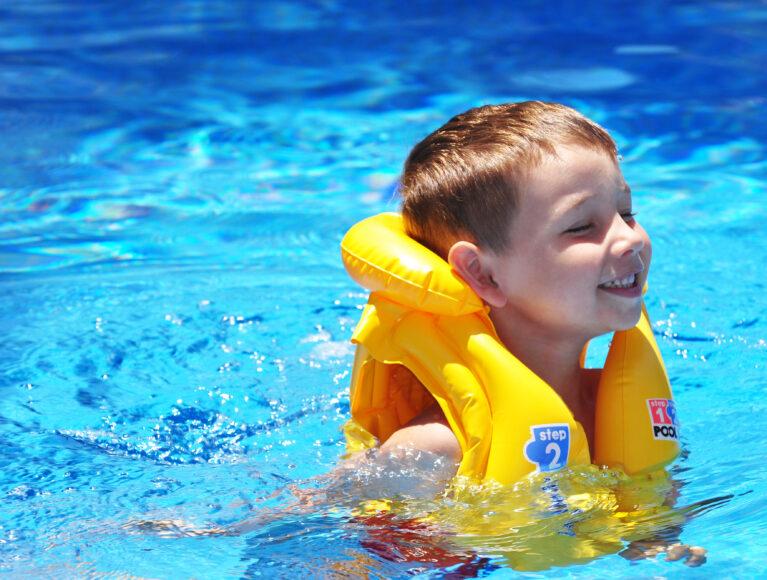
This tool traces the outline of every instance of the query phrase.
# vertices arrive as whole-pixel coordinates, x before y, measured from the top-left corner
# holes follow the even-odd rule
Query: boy
[[[642,313],[642,292],[651,256],[650,240],[633,215],[631,193],[618,166],[616,145],[604,129],[568,107],[539,101],[474,108],[454,118],[415,146],[405,164],[401,186],[403,218],[407,234],[443,258],[489,308],[489,317],[503,346],[559,395],[583,430],[593,458],[595,410],[600,370],[580,368],[579,357],[589,339],[611,331],[631,329]],[[439,405],[432,404],[380,443],[383,452],[404,448],[427,451],[460,463],[463,449]]]
[[[346,434],[353,451],[355,438],[368,445],[376,439],[380,446],[379,458],[402,457],[408,450],[446,459],[452,475],[464,473],[508,483],[531,471],[553,471],[569,464],[568,458],[611,464],[597,442],[620,437],[619,449],[631,449],[629,441],[646,437],[650,457],[635,473],[648,473],[671,461],[678,454],[678,426],[665,372],[643,309],[642,296],[651,256],[650,238],[634,217],[631,191],[619,169],[616,144],[604,129],[569,107],[541,101],[478,107],[456,116],[416,145],[405,162],[400,191],[405,234],[438,255],[486,307],[480,311],[464,308],[472,298],[458,292],[455,322],[439,307],[424,306],[431,291],[440,300],[444,289],[434,290],[431,270],[422,282],[407,278],[412,258],[406,242],[375,233],[359,255],[342,243],[345,262],[354,278],[374,291],[353,339],[359,344],[352,381],[352,418]],[[628,331],[640,335],[644,335],[619,357],[618,368],[595,369],[583,369],[581,357],[588,340],[609,332]],[[575,421],[552,424],[527,418],[524,411],[508,412],[507,406],[522,406],[534,390],[553,390]],[[656,383],[633,401],[633,410],[608,413],[607,427],[597,408],[612,396],[604,394],[618,383],[620,404],[634,396],[637,384],[625,379],[632,370],[620,366],[633,355],[647,371],[638,383]],[[673,539],[633,544],[624,557],[635,558],[666,551],[668,560],[686,558],[689,566],[705,562],[705,550],[673,543]],[[486,360],[476,364],[478,335],[489,334],[515,363],[501,362],[516,374],[489,373]],[[513,428],[482,429],[481,421],[508,423],[521,418],[529,439],[524,446]],[[494,460],[517,462],[521,467],[490,472],[494,446],[500,448]],[[446,330],[468,316],[478,318],[464,335]],[[498,396],[512,388],[517,376],[527,381],[514,397]],[[387,256],[386,244],[392,242],[404,255]],[[406,317],[426,318],[425,324],[407,326]],[[583,441],[581,453],[572,447],[578,433]],[[517,436],[515,444],[503,440],[499,433]],[[616,463],[629,473],[630,457]],[[479,442],[475,432],[484,433],[491,442]],[[491,458],[467,461],[467,453]],[[480,388],[468,389],[463,384],[475,380]],[[500,357],[491,343],[491,363]],[[449,342],[441,351],[430,343]],[[543,442],[544,454],[532,449]],[[408,340],[424,343],[411,349]],[[430,269],[419,263],[410,270]]]

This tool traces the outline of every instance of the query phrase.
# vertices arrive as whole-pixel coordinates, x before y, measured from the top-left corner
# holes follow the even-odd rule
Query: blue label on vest
[[[540,472],[549,472],[559,470],[567,464],[570,445],[570,428],[568,424],[548,424],[530,426],[532,437],[525,445],[524,454],[527,460],[535,464]]]

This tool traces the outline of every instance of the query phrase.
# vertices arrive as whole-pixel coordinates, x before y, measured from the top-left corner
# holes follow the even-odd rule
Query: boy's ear
[[[465,241],[458,241],[450,249],[448,255],[448,261],[451,266],[482,299],[491,306],[500,308],[506,304],[507,298],[493,279],[492,274],[482,260],[480,250],[475,244]]]

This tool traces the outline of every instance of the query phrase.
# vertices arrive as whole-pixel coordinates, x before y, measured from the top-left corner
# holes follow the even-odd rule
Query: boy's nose
[[[634,227],[634,224],[627,223],[622,216],[616,215],[615,225],[616,233],[614,251],[621,256],[628,254],[639,254],[644,248],[644,237],[641,232],[641,228]]]

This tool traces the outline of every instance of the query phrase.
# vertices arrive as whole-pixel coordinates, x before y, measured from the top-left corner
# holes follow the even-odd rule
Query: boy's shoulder
[[[422,451],[445,457],[457,463],[462,459],[462,452],[457,438],[451,429],[441,409],[435,402],[403,427],[393,433],[381,446],[381,452],[392,453],[404,449],[409,449]]]

